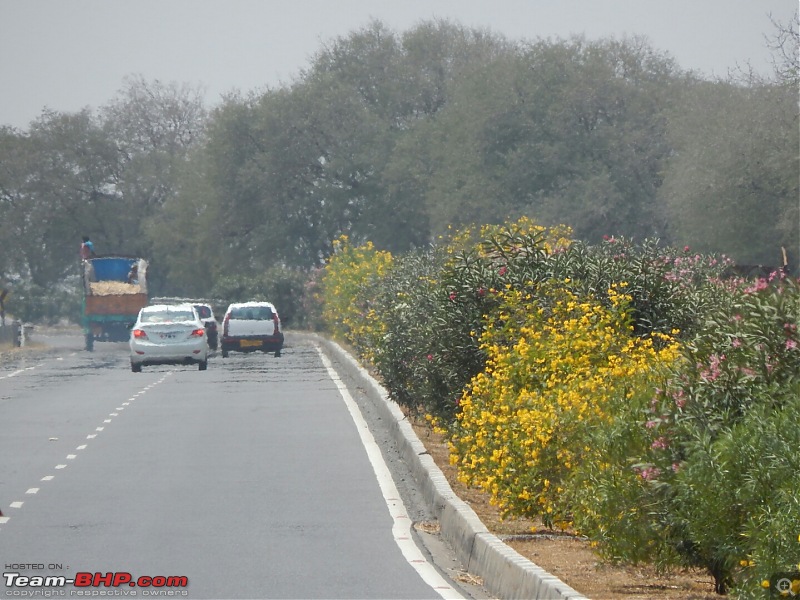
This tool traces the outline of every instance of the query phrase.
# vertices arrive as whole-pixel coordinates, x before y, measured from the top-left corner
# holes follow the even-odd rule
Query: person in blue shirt
[[[83,236],[82,241],[80,248],[80,257],[83,261],[96,255],[93,246],[93,244],[88,236]]]

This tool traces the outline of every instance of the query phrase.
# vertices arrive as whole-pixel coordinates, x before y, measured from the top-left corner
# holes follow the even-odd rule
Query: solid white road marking
[[[407,561],[418,573],[424,581],[444,599],[464,599],[462,595],[450,585],[426,558],[414,542],[411,533],[411,521],[379,448],[359,408],[333,367],[330,361],[319,346],[314,345],[329,375],[336,385],[355,424],[379,484],[381,491],[394,523],[392,530],[394,539]]]

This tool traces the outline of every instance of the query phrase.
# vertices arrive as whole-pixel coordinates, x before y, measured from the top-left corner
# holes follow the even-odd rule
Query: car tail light
[[[198,336],[202,337],[205,333],[205,329],[196,329],[191,332],[191,336],[194,337],[198,337]]]
[[[132,332],[133,337],[139,339],[147,339],[147,335],[145,331],[140,329],[134,329]]]
[[[278,334],[279,333],[280,323],[279,316],[277,312],[273,312],[274,330],[274,334]]]
[[[228,336],[229,324],[230,316],[229,314],[224,317],[223,326],[223,336],[227,337]]]

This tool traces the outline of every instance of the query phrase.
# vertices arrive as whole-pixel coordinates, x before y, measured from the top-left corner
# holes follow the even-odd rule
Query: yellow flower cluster
[[[562,486],[576,466],[587,460],[601,461],[587,440],[592,428],[603,427],[611,418],[609,407],[613,400],[623,401],[663,367],[677,358],[678,346],[670,340],[657,349],[651,340],[632,336],[626,296],[617,288],[609,290],[611,309],[592,299],[580,298],[566,290],[551,286],[540,292],[534,305],[524,293],[514,290],[503,291],[504,308],[481,337],[488,358],[485,371],[474,377],[461,401],[461,410],[451,444],[451,461],[458,466],[462,481],[485,489],[505,515],[540,516],[549,524],[569,523]]]
[[[354,345],[366,360],[371,360],[371,348],[370,341],[380,337],[385,326],[370,305],[372,295],[367,292],[370,285],[384,277],[392,264],[392,255],[388,252],[376,250],[371,242],[356,247],[351,244],[346,236],[342,236],[334,242],[334,253],[325,267],[322,282],[322,295],[324,299],[323,318],[330,326],[335,336],[343,339]]]

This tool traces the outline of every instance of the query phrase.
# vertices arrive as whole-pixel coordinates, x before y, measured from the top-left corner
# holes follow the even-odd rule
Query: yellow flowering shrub
[[[370,360],[374,347],[373,340],[378,339],[382,336],[384,326],[371,304],[378,284],[392,266],[392,256],[390,252],[376,250],[371,242],[358,246],[353,246],[345,235],[334,241],[334,252],[325,267],[321,283],[321,295],[323,299],[323,319],[335,337],[343,339],[352,344],[363,358]]]
[[[677,355],[677,345],[664,338],[654,345],[652,338],[634,337],[628,306],[629,298],[614,288],[609,289],[610,308],[597,301],[577,296],[565,288],[551,284],[542,286],[534,298],[526,292],[509,288],[500,292],[502,304],[480,338],[487,356],[486,369],[471,380],[461,400],[457,423],[451,438],[451,458],[463,482],[484,488],[505,515],[540,517],[549,525],[568,525],[570,500],[563,497],[564,485],[575,468],[584,461],[602,461],[590,444],[591,429],[604,426],[611,418],[605,408],[610,399],[629,396],[663,365],[671,363]]]

